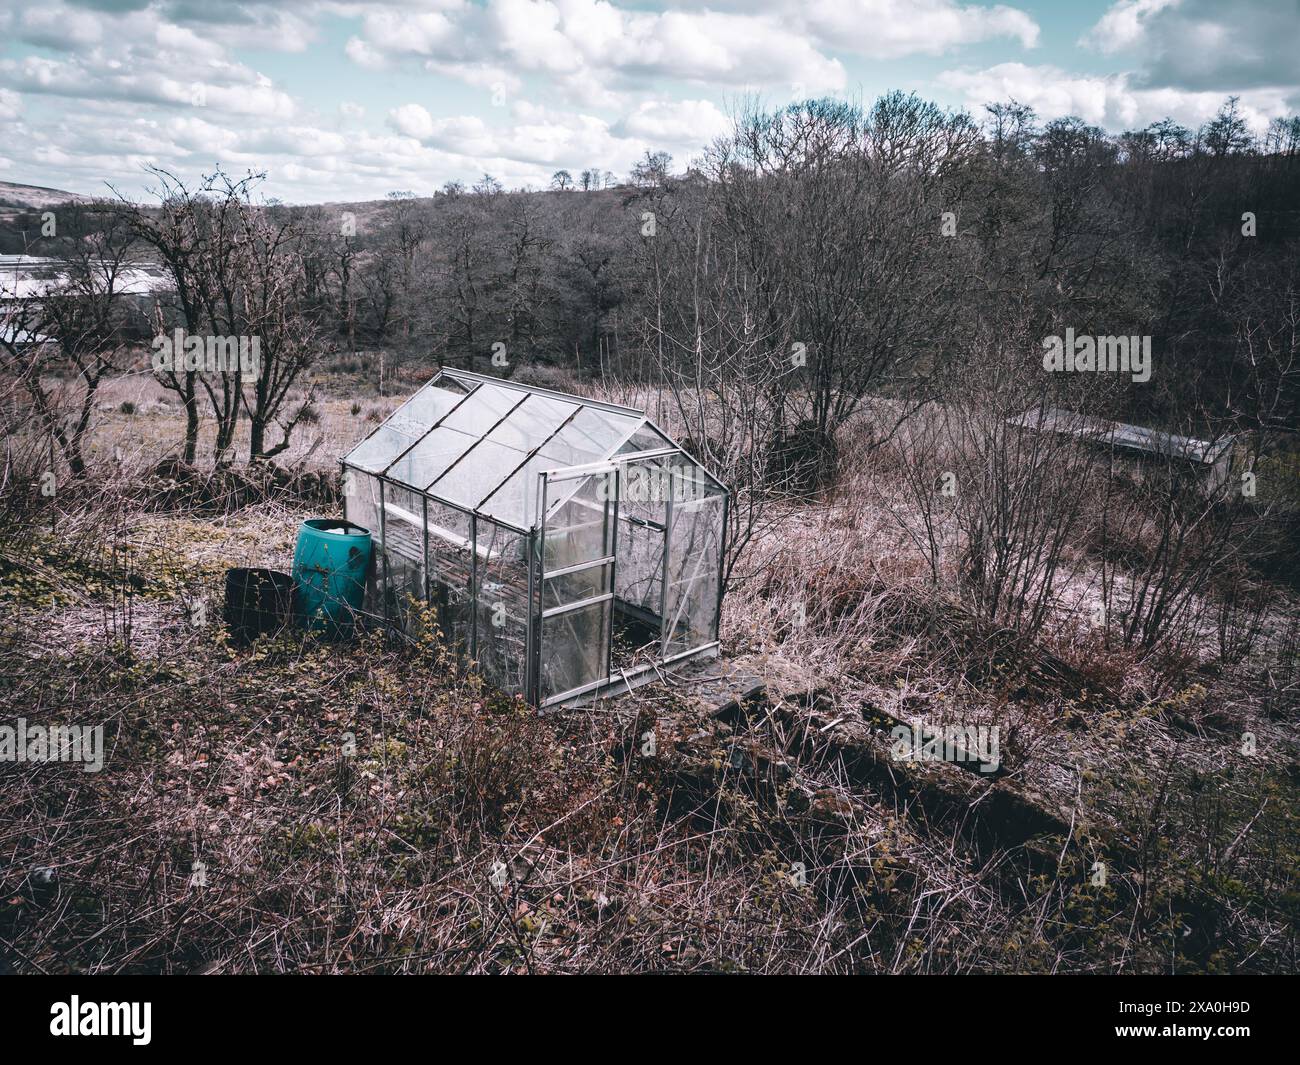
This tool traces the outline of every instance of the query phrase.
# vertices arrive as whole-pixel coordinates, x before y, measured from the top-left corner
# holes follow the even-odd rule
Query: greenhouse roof
[[[458,508],[528,532],[538,526],[537,490],[538,474],[606,462],[633,454],[681,451],[642,411],[446,367],[345,456],[343,463]],[[722,484],[700,467],[696,467],[711,486],[722,489]]]

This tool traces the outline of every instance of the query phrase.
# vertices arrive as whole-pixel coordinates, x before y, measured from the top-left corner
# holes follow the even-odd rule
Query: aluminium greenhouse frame
[[[643,411],[446,367],[342,458],[347,519],[371,530],[377,548],[367,591],[367,611],[410,632],[423,625],[420,607],[433,607],[444,635],[491,683],[542,707],[633,687],[658,675],[662,667],[717,653],[730,493],[718,478],[682,450]]]

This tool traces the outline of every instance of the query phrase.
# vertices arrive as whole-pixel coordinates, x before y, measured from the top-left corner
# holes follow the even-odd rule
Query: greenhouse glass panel
[[[477,438],[485,435],[509,412],[526,398],[526,393],[493,385],[485,384],[476,389],[443,420],[442,425],[471,435]]]
[[[384,486],[380,549],[385,570],[386,585],[383,606],[385,615],[407,634],[415,633],[415,615],[425,598],[423,496],[402,487],[389,484]]]
[[[523,527],[532,527],[537,521],[539,473],[587,464],[605,459],[616,444],[635,428],[637,419],[627,416],[584,407],[562,425],[534,454],[482,503],[483,510],[490,515]],[[571,480],[560,492],[572,491],[577,485]]]
[[[569,465],[575,465],[608,457],[616,446],[635,430],[640,421],[635,417],[585,407],[546,449],[549,454]]]
[[[393,460],[415,442],[416,438],[386,425],[383,425],[363,441],[344,460],[353,467],[373,473],[382,473]]]
[[[382,567],[375,556],[380,540],[380,508],[381,504],[379,479],[357,470],[344,468],[344,515],[347,520],[370,531],[375,548],[367,576],[363,610],[372,615],[383,615],[381,596],[384,585],[382,579]]]
[[[664,600],[665,657],[669,657],[717,640],[717,610],[719,569],[722,545],[724,496],[714,494],[686,502],[674,502],[671,506],[667,584]]]
[[[544,610],[576,603],[610,592],[612,588],[613,564],[596,564],[545,578],[542,597],[542,606]]]
[[[440,425],[433,429],[386,469],[386,476],[391,480],[423,489],[443,474],[458,459],[474,445],[477,438]]]
[[[344,461],[353,466],[372,472],[381,472],[400,455],[412,446],[420,437],[464,399],[467,393],[464,386],[457,381],[436,381],[425,386],[413,397],[397,409],[385,422],[348,454]]]
[[[533,456],[508,477],[503,484],[484,499],[479,509],[486,515],[519,527],[534,527],[538,519],[540,472],[554,467],[554,463],[542,456]]]
[[[529,574],[528,539],[480,517],[477,521],[477,561],[474,591],[476,638],[475,659],[483,677],[507,693],[525,692],[527,636],[532,613],[529,607]]]
[[[608,675],[609,614],[607,601],[544,617],[541,628],[541,691],[544,698],[574,691],[605,679]]]
[[[429,486],[429,491],[437,497],[458,505],[473,509],[494,492],[508,472],[525,459],[524,453],[484,439],[478,443],[440,477]]]
[[[674,447],[671,441],[652,426],[647,423],[635,431],[631,437],[617,450],[619,455]]]
[[[504,420],[487,435],[486,440],[526,453],[532,451],[545,443],[564,423],[578,412],[579,408],[575,404],[558,401],[545,396],[529,395],[522,404],[512,410]]]
[[[431,428],[465,398],[467,391],[459,383],[448,380],[440,380],[425,386],[392,414],[385,424],[416,438]]]
[[[424,601],[424,571],[422,563],[408,559],[403,553],[386,551],[387,579],[387,593],[385,597],[386,616],[400,630],[410,636],[416,636],[420,630],[419,620]]]
[[[378,478],[356,470],[344,469],[344,495],[345,519],[366,529],[377,539],[379,532],[380,484]]]
[[[657,614],[661,608],[667,509],[664,497],[654,498],[654,486],[662,483],[667,474],[667,459],[633,460],[623,465],[618,512],[618,564],[616,578],[616,592],[623,603]]]
[[[547,489],[548,504],[553,492],[564,496],[564,501],[549,510],[544,531],[543,564],[545,573],[610,556],[612,552],[613,527],[610,502],[613,492],[615,473],[611,470],[577,479],[577,487],[570,489],[563,478],[548,478]]]
[[[474,562],[472,516],[430,500],[428,504],[428,551],[427,555],[428,597],[444,636],[464,657],[468,656],[472,639],[473,619],[473,584]]]

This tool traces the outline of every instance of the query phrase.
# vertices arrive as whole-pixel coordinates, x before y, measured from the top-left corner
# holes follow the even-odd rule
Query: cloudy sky
[[[991,4],[944,0],[198,0],[0,0],[0,179],[97,194],[109,182],[130,195],[144,187],[143,165],[154,162],[193,177],[220,164],[230,171],[268,170],[267,194],[298,203],[373,198],[399,188],[427,194],[451,179],[471,181],[487,170],[509,186],[545,185],[555,169],[596,167],[623,175],[646,148],[667,149],[681,166],[724,127],[729,106],[751,94],[775,106],[806,95],[838,94],[869,99],[893,87],[916,91],[947,106],[978,109],[985,101],[1015,97],[1048,118],[1071,113],[1115,131],[1170,116],[1192,127],[1211,116],[1227,93],[1240,94],[1245,116],[1259,129],[1272,117],[1300,112],[1300,0],[1048,0]]]

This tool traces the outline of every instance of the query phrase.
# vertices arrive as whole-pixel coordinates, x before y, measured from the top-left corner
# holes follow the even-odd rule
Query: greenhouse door
[[[615,642],[615,674],[627,659],[626,645],[640,643],[653,634],[655,645],[644,644],[633,652],[626,666],[635,671],[650,658],[664,663],[703,650],[717,643],[720,564],[726,512],[726,493],[715,488],[696,463],[676,450],[667,453],[642,455],[623,461],[620,488],[616,579],[616,633],[628,637]]]
[[[537,597],[534,605],[536,629],[534,670],[538,703],[544,705],[581,694],[606,682],[609,678],[615,574],[618,469],[611,465],[541,475],[542,525],[538,554]]]
[[[635,672],[662,658],[662,621],[665,608],[664,581],[668,519],[668,506],[665,488],[670,478],[669,456],[659,455],[620,460],[615,586],[615,639],[611,678]]]
[[[665,518],[667,551],[664,566],[664,605],[662,613],[662,656],[666,662],[709,647],[718,641],[721,565],[726,523],[727,494],[713,490],[694,464],[684,464],[669,471]]]

